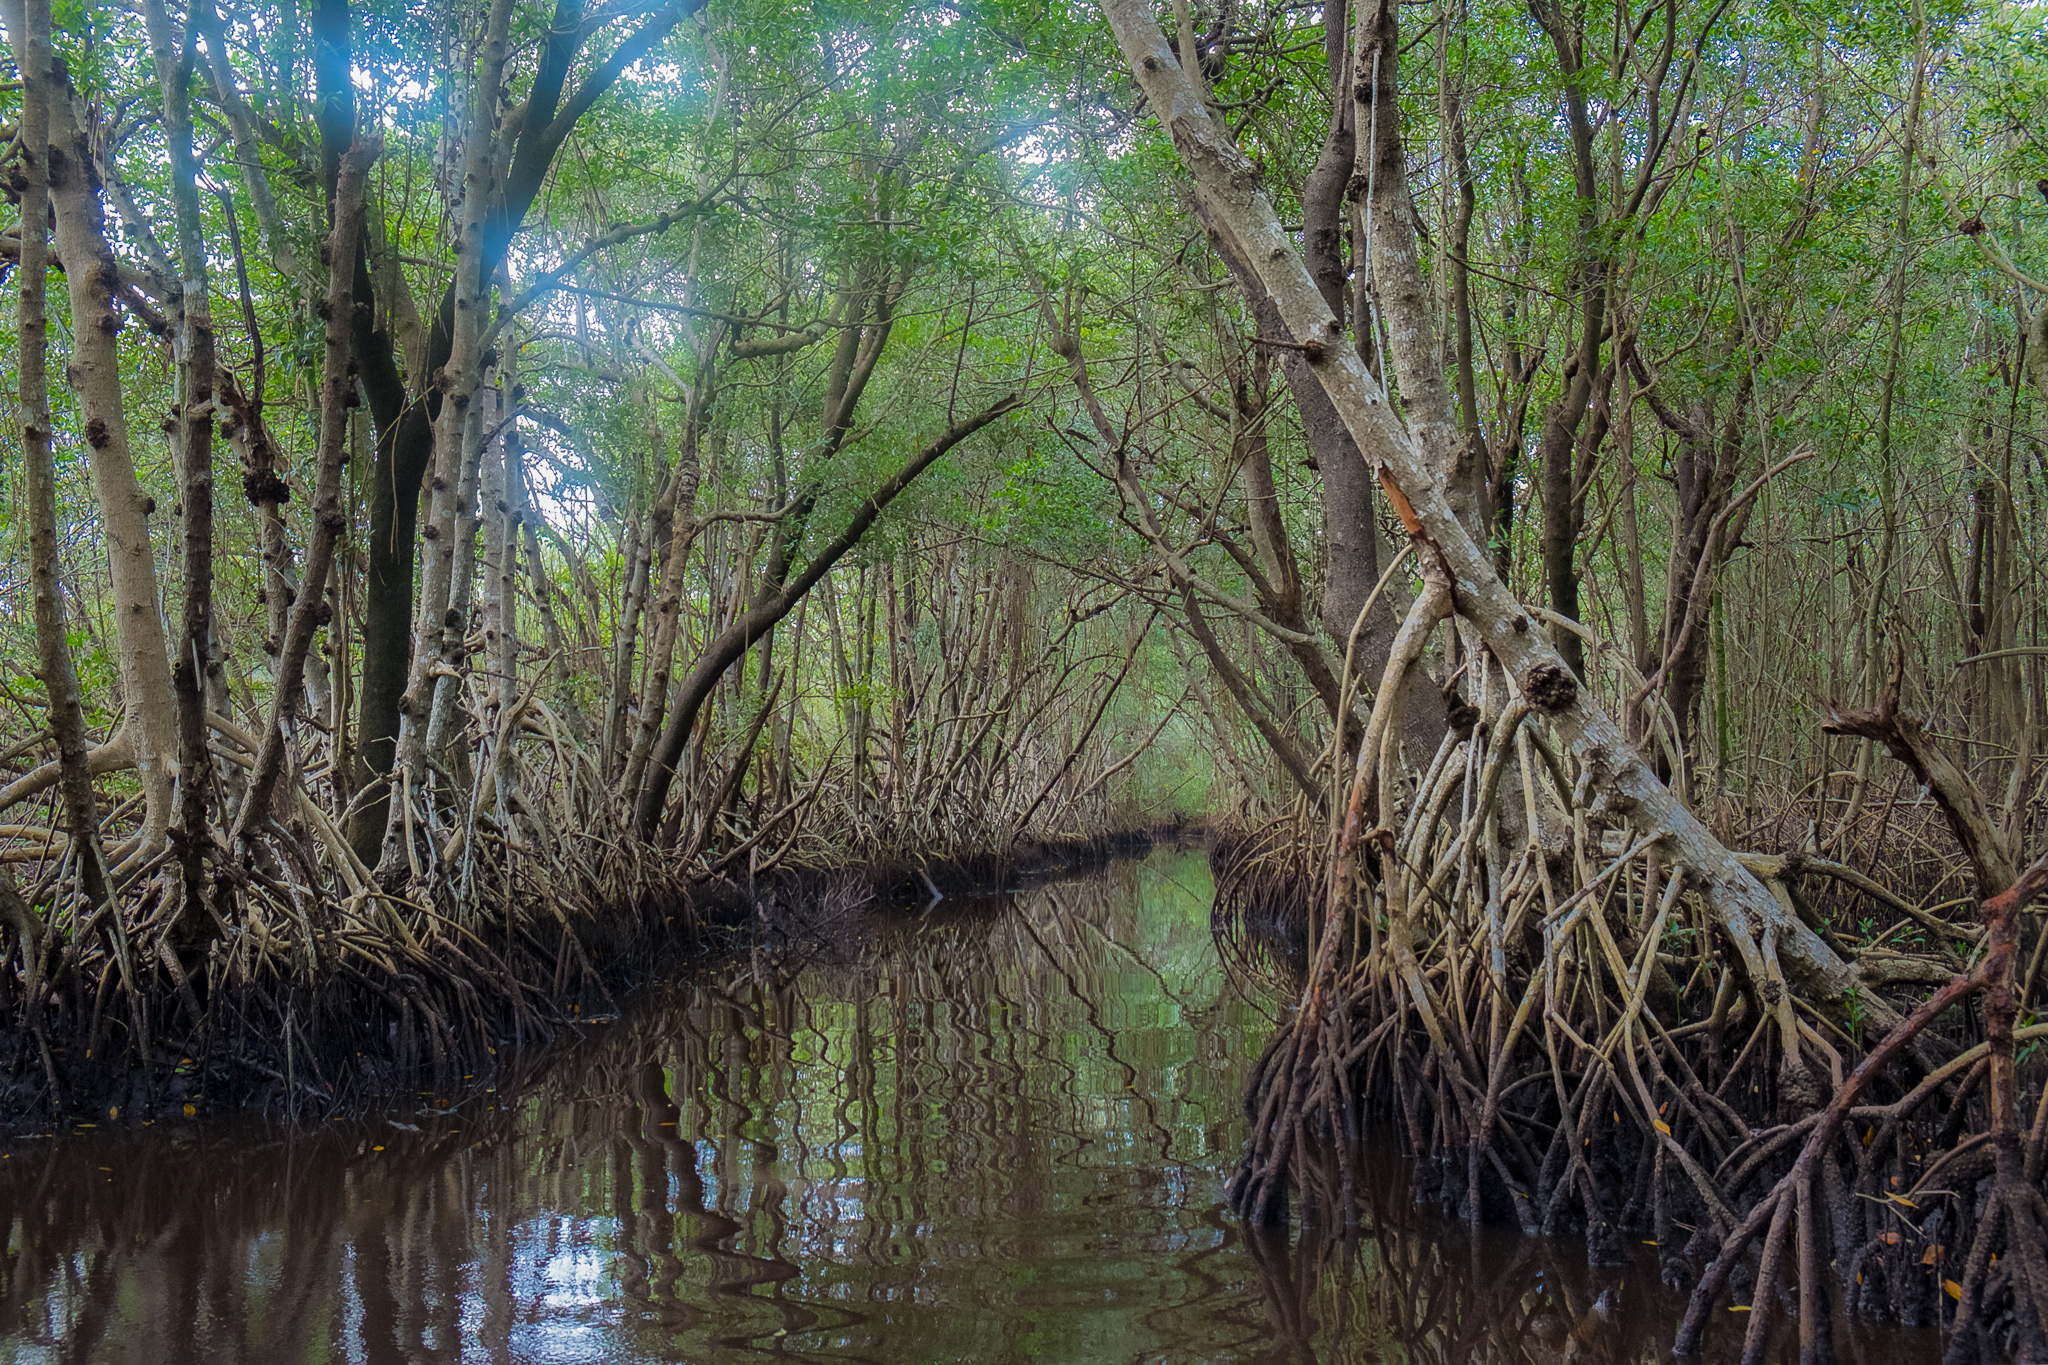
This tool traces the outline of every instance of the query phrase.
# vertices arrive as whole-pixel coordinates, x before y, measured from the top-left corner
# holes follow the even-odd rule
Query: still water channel
[[[288,1129],[205,1118],[0,1144],[0,1362],[721,1362],[764,1357],[845,1361],[1647,1361],[1661,1359],[1681,1301],[1657,1284],[1653,1264],[1589,1272],[1580,1249],[1460,1226],[1416,1205],[1392,1151],[1362,1174],[1362,1233],[1348,1248],[1315,1234],[1249,1239],[1218,1199],[1244,1130],[1237,1096],[1280,1002],[1225,973],[1209,931],[1212,883],[1200,853],[1163,851],[1083,878],[917,913],[868,907],[843,914],[830,953],[758,952],[653,989],[518,1084],[345,1122]],[[1867,1359],[1938,1360],[1938,1339],[1888,1333]]]

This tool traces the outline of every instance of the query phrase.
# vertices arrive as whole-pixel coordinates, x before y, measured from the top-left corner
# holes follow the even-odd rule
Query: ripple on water
[[[711,1362],[769,1355],[907,1364],[934,1360],[1171,1361],[1660,1359],[1678,1306],[1647,1265],[1596,1276],[1573,1247],[1454,1226],[1417,1209],[1391,1152],[1360,1173],[1365,1234],[1348,1250],[1311,1231],[1293,1243],[1245,1236],[1217,1198],[1244,1134],[1238,1095],[1270,1028],[1273,1002],[1240,996],[1225,980],[1210,935],[1211,880],[1201,854],[1163,852],[1080,879],[914,915],[873,915],[852,940],[789,968],[694,973],[642,994],[615,1024],[554,1058],[535,1082],[434,1115],[407,1114],[283,1134],[247,1121],[18,1143],[0,1163],[0,1220],[7,1252],[0,1288],[0,1361]],[[1892,1333],[1870,1359],[1936,1358],[1939,1345]]]

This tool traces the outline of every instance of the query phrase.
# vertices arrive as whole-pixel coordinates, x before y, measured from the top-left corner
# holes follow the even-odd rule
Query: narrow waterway
[[[768,1356],[907,1364],[928,1361],[1661,1360],[1682,1300],[1659,1284],[1650,1254],[1624,1270],[1587,1270],[1581,1249],[1448,1222],[1415,1203],[1395,1154],[1360,1172],[1361,1232],[1348,1247],[1314,1233],[1249,1240],[1218,1199],[1244,1131],[1237,1098],[1279,1003],[1225,973],[1210,933],[1211,880],[1200,853],[1163,851],[1082,879],[916,912],[840,909],[829,950],[776,944],[645,993],[523,1082],[347,1122],[289,1128],[207,1117],[21,1139],[0,1147],[0,1362],[720,1362]],[[1934,1334],[1888,1332],[1868,1342],[1870,1361],[1938,1360]]]

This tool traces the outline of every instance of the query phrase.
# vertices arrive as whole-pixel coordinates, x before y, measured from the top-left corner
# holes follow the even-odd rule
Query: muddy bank
[[[770,931],[784,939],[844,936],[859,916],[875,906],[1006,891],[1036,880],[1087,871],[1181,838],[1186,831],[1169,825],[1062,841],[1019,840],[1011,849],[929,860],[873,859],[835,867],[784,869],[750,883],[744,878],[665,886],[602,909],[565,911],[515,931],[473,930],[438,971],[407,971],[401,959],[381,981],[345,963],[296,979],[283,976],[211,985],[195,975],[149,1002],[145,1022],[106,1009],[112,972],[46,984],[45,1038],[15,1029],[0,1044],[0,1136],[96,1124],[133,1123],[241,1110],[325,1122],[423,1086],[451,1094],[510,1075],[593,1021],[617,1016],[621,999],[648,982]],[[0,1007],[10,1006],[23,985],[12,961],[0,979]],[[125,1043],[139,1032],[154,1040],[145,1065]]]
[[[1035,880],[1076,874],[1098,868],[1117,858],[1142,857],[1156,846],[1176,846],[1202,837],[1199,826],[1179,824],[1125,830],[1088,837],[1057,840],[1021,839],[1006,849],[945,858],[877,857],[857,867],[877,895],[908,900],[935,896],[959,896],[1008,891]]]

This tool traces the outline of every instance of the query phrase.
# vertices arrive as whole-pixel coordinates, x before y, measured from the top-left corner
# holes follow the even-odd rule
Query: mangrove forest
[[[0,1150],[0,1357],[30,1361],[1410,1360],[2048,1363],[2048,8],[2027,0],[435,0],[0,0]]]

